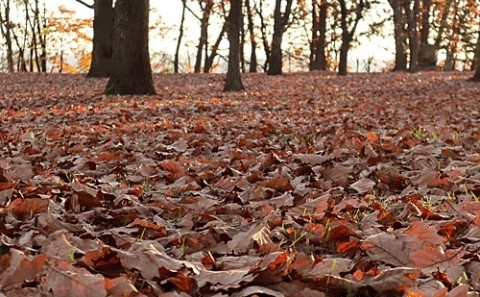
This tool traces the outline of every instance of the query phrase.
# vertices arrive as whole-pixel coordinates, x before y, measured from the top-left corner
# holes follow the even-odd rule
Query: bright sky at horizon
[[[365,65],[369,59],[373,59],[372,69],[378,71],[386,67],[393,58],[393,52],[391,48],[393,40],[375,36],[370,39],[364,38],[362,43],[357,47],[351,48],[349,56],[349,64],[352,71],[365,71]],[[179,25],[181,17],[182,5],[182,1],[168,1],[168,8],[163,4],[167,1],[155,0],[150,1],[152,10],[150,18],[152,24],[160,18],[164,27],[174,27]],[[199,25],[191,16],[187,16],[185,43],[182,45],[184,53],[188,59],[194,60],[194,47],[199,35]],[[178,36],[177,30],[169,30],[161,39],[151,35],[150,42],[151,53],[159,50],[173,55],[175,50],[175,43]],[[54,11],[60,6],[77,11],[77,16],[83,18],[89,18],[93,17],[93,10],[74,0],[47,0],[47,9]],[[288,46],[289,39],[285,38],[284,43],[284,49]],[[219,30],[212,23],[213,31]],[[83,0],[87,3],[93,3],[93,0]],[[227,47],[226,40],[222,48]],[[259,54],[261,55],[263,50],[259,48]]]

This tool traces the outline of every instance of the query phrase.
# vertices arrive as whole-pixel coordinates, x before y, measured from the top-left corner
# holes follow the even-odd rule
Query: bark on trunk
[[[475,47],[475,53],[476,53],[472,61],[471,70],[475,70],[474,71],[478,69],[480,62],[480,34],[477,38],[477,39]]]
[[[348,57],[349,45],[351,41],[352,40],[348,40],[348,37],[342,37],[342,43],[340,49],[339,64],[338,75],[339,75],[343,76],[348,74]]]
[[[228,70],[226,76],[226,80],[224,88],[224,91],[238,91],[245,90],[241,79],[240,64],[240,31],[242,4],[242,0],[231,0],[231,6],[228,19],[228,29],[229,51]]]
[[[256,51],[257,44],[256,43],[254,25],[253,16],[253,12],[250,5],[250,0],[245,0],[246,9],[247,9],[248,30],[250,38],[251,49],[250,60],[249,72],[253,73],[257,72],[257,68],[258,64],[257,60]]]
[[[115,13],[113,47],[113,72],[107,84],[105,94],[131,95],[132,94],[152,95],[156,93],[153,86],[152,72],[150,63],[148,43],[149,5],[149,0],[117,0],[115,6]]]
[[[283,58],[281,45],[282,45],[283,34],[286,28],[289,18],[291,11],[292,4],[293,0],[287,0],[286,5],[285,11],[283,13],[281,12],[282,0],[276,0],[274,15],[274,29],[271,46],[271,55],[269,61],[268,71],[267,74],[270,75],[282,75],[282,60]]]
[[[240,57],[241,73],[245,73],[246,71],[245,62],[246,64],[245,57],[245,50],[246,36],[246,32],[244,27],[244,23],[243,12],[241,12],[240,17]]]
[[[393,11],[394,32],[395,48],[395,65],[393,71],[403,71],[407,70],[407,54],[405,48],[406,44],[405,27],[405,20],[403,12],[404,0],[389,0],[391,6]]]
[[[428,44],[429,33],[430,29],[430,19],[429,21],[432,1],[430,0],[423,0],[422,3],[422,14],[421,12],[422,18],[422,23],[420,42],[422,44]]]
[[[114,11],[112,5],[112,0],[95,0],[94,6],[93,37],[93,44],[91,65],[87,77],[108,77],[112,74],[113,38]]]
[[[340,6],[341,19],[342,37],[342,43],[340,49],[340,57],[338,73],[340,75],[346,75],[348,72],[348,52],[350,48],[350,43],[352,42],[357,26],[363,15],[364,4],[363,0],[360,0],[356,7],[354,20],[352,20],[353,24],[351,25],[351,29],[349,30],[347,5],[345,0],[339,0]]]
[[[259,16],[260,22],[260,28],[262,39],[263,46],[265,54],[265,61],[263,67],[266,72],[270,63],[271,52],[271,48],[268,42],[267,31],[267,25],[265,20],[263,16],[264,15],[263,10],[263,0],[260,0],[256,11],[258,16]]]
[[[219,47],[224,35],[227,30],[227,22],[225,22],[216,40],[214,45],[212,47],[210,54],[206,56],[204,67],[204,73],[206,73],[210,72],[211,68],[213,67],[213,63],[216,56],[217,56]]]
[[[474,75],[471,79],[473,81],[475,81],[480,82],[480,50],[477,50],[476,59],[477,60],[476,67]],[[480,40],[480,37],[479,38]]]
[[[321,0],[321,3],[317,3],[317,1],[314,1],[312,9],[312,42],[311,53],[310,70],[323,70],[323,71],[327,69],[326,54],[325,50],[326,46],[326,21],[328,14],[328,2]]]
[[[1,9],[0,12],[0,27],[3,38],[4,37],[7,49],[7,66],[8,72],[14,72],[14,64],[13,55],[12,38],[10,22],[10,0],[7,0],[5,4],[5,8],[4,13],[3,15]]]
[[[46,7],[44,2],[43,13],[43,14],[42,18],[40,18],[38,2],[36,2],[36,9],[38,13],[37,16],[38,16],[37,25],[37,32],[41,49],[40,58],[40,66],[41,70],[39,71],[46,72],[47,70],[47,49],[46,45],[47,39],[47,35],[46,30],[47,24]]]
[[[212,10],[213,4],[213,0],[199,0],[200,5],[202,10],[201,29],[199,41],[197,48],[196,63],[195,61],[194,72],[199,74],[201,71],[202,57],[204,49],[207,51],[208,41],[208,28],[210,16]],[[202,7],[202,4],[204,1],[206,2]]]
[[[178,73],[179,71],[179,54],[183,36],[184,34],[184,26],[186,10],[186,0],[182,0],[183,5],[181,19],[179,31],[179,34],[177,42],[176,49],[174,57],[174,73]]]
[[[457,50],[458,40],[458,36],[460,33],[461,26],[453,26],[450,36],[447,37],[449,41],[446,48],[446,57],[444,66],[444,70],[451,71],[455,69],[455,57]],[[453,20],[455,24],[460,22],[459,10],[458,3],[454,1],[453,6],[454,4],[453,11]]]

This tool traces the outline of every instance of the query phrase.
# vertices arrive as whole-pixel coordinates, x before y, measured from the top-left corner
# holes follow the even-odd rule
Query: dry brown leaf
[[[26,199],[18,198],[11,202],[7,207],[7,211],[15,217],[20,220],[27,220],[37,214],[46,212],[49,205],[49,201],[45,199],[33,198]]]
[[[371,192],[374,188],[375,184],[375,182],[368,178],[364,178],[360,179],[354,183],[349,186],[352,188],[360,194],[363,194]]]
[[[363,295],[464,296],[480,289],[479,269],[472,251],[477,251],[480,221],[480,193],[478,85],[466,81],[470,74],[463,72],[427,72],[411,73],[356,74],[346,78],[324,73],[295,73],[273,77],[260,74],[242,74],[248,91],[240,94],[221,93],[223,75],[170,74],[155,75],[159,95],[146,98],[139,96],[100,96],[106,80],[73,75],[13,73],[1,75],[0,172],[0,279],[2,290],[8,285],[10,296],[50,291],[54,295],[114,296],[123,294],[174,297],[198,294],[209,296],[253,295],[292,296]],[[464,271],[470,277],[456,282]]]

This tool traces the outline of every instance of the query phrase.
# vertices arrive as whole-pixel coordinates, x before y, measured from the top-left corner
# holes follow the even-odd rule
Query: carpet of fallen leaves
[[[102,96],[105,79],[88,79],[79,75],[0,74],[0,296],[217,296],[298,296],[302,297],[319,296],[478,296],[480,277],[480,84],[466,81],[472,73],[450,72],[359,74],[342,77],[326,73],[298,73],[275,77],[252,73],[244,76],[246,93],[222,93],[224,75],[159,75],[154,78],[159,96]]]

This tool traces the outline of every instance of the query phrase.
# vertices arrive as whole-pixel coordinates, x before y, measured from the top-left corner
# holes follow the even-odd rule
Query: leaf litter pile
[[[222,93],[223,75],[156,75],[158,96],[101,96],[106,80],[70,75],[1,74],[0,79],[0,236],[0,296],[274,296],[479,296],[480,273],[480,84],[466,81],[471,73],[359,74],[342,77],[330,74],[300,73],[274,77],[257,74],[245,74],[246,93]]]

